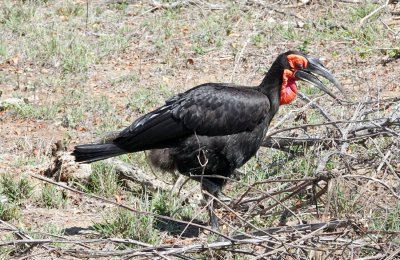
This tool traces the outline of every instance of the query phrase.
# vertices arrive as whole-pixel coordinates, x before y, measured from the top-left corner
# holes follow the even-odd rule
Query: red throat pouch
[[[294,74],[292,71],[288,70],[284,70],[283,76],[283,80],[281,88],[280,99],[280,104],[283,105],[291,103],[295,98],[297,94],[297,86],[295,80]]]

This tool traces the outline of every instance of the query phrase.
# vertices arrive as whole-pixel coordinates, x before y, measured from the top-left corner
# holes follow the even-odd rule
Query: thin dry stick
[[[312,237],[319,232],[323,230],[327,227],[327,224],[314,231],[305,236],[302,237],[292,242],[294,243],[298,243],[305,240],[310,238]],[[255,259],[262,259],[266,257],[264,256],[268,256],[280,251],[285,250],[281,247],[262,255],[259,256]]]
[[[86,0],[86,15],[85,26],[85,30],[86,32],[88,27],[89,13],[89,0]]]
[[[381,150],[378,145],[375,141],[376,140],[371,139],[371,140],[374,144],[378,152],[382,158],[382,162],[384,162],[386,164],[388,168],[394,176],[399,176],[396,173],[395,169],[393,167],[387,160],[387,156],[385,156]],[[388,154],[389,156],[389,152],[391,152],[389,149]]]
[[[293,114],[293,111],[291,111],[285,115],[280,121],[276,123],[272,126],[270,125],[267,132],[266,137],[267,137],[271,136],[270,132],[278,127],[283,123],[287,121],[289,117]],[[298,110],[297,113],[300,113],[304,111],[314,103],[320,97],[317,97],[310,101]]]
[[[0,220],[0,223],[7,226],[14,231],[17,236],[21,238],[25,241],[32,241],[33,239],[33,238],[21,230],[14,226],[2,220]],[[49,249],[45,246],[43,247],[47,250]],[[27,244],[29,244],[28,242]],[[1,247],[1,243],[0,245]]]
[[[249,194],[250,191],[254,189],[256,186],[268,183],[285,182],[294,182],[309,181],[313,181],[318,179],[316,178],[302,178],[300,179],[269,179],[265,181],[257,182],[253,183],[252,185],[248,186],[246,191],[236,200],[233,203],[232,208],[236,208],[239,204],[243,204],[244,203],[253,201],[258,199],[253,198],[252,197],[250,201],[244,201],[245,197]],[[267,195],[272,196],[273,192],[270,190],[269,189],[268,193],[264,193],[264,195],[269,196]]]
[[[303,6],[309,3],[311,0],[305,0],[301,1],[302,2],[295,4],[287,5],[284,7],[291,8],[298,8]]]
[[[272,205],[260,211],[260,214],[264,214],[278,205],[283,202],[291,198],[303,190],[306,186],[310,185],[310,182],[304,182],[303,184],[299,185],[297,189],[290,194],[285,197],[279,201],[281,202],[279,203],[275,203]]]
[[[351,224],[351,221],[347,220],[331,220],[333,221],[315,223],[309,224],[301,224],[290,226],[284,226],[274,227],[263,229],[262,228],[262,232],[257,232],[259,231],[252,232],[252,235],[257,236],[264,236],[265,233],[272,234],[283,233],[287,233],[294,232],[292,231],[296,230],[299,232],[305,232],[314,231],[321,228],[321,227],[325,227],[326,230],[331,229],[342,228],[347,226]],[[233,237],[239,239],[245,239],[246,237],[242,235],[237,235]]]
[[[251,223],[247,221],[247,220],[243,218],[235,211],[216,197],[211,194],[207,192],[207,194],[215,200],[219,202],[222,206],[232,213],[240,220],[260,232],[262,232],[262,230],[255,226]],[[275,242],[268,240],[266,242],[277,244],[282,244],[280,245],[285,246],[283,241],[280,240],[266,233],[265,236],[267,236],[276,241],[278,242]],[[234,230],[244,234],[246,234],[238,230]],[[255,238],[254,236],[249,235],[250,237]]]
[[[371,17],[383,9],[387,7],[390,1],[391,0],[386,0],[386,2],[382,5],[380,6],[369,14],[364,17],[360,20],[359,26],[361,27],[364,26],[365,22]]]
[[[287,192],[293,192],[297,191],[302,188],[304,188],[312,182],[307,180],[309,179],[306,178],[306,182],[305,180],[303,183],[293,186],[285,188],[286,189],[265,193],[263,195],[256,197],[252,197],[245,200],[243,199],[240,204],[248,203],[253,202],[258,202],[258,203],[267,198],[270,196],[278,195]]]
[[[271,137],[279,133],[285,132],[298,129],[306,129],[312,127],[329,126],[327,125],[337,124],[364,123],[378,121],[382,121],[390,120],[390,118],[383,117],[381,118],[374,118],[370,119],[356,120],[352,121],[350,120],[340,120],[328,122],[319,123],[311,124],[305,124],[286,128],[280,129],[268,134],[265,138]],[[382,124],[377,126],[382,127]],[[395,124],[394,120],[393,119],[393,124]],[[388,124],[391,125],[393,125],[392,124]]]
[[[382,181],[376,178],[362,175],[349,175],[351,174],[347,175],[339,176],[341,178],[362,178],[366,179],[371,180],[380,184],[387,188],[392,194],[395,197],[400,200],[400,196],[396,194],[396,190],[395,192],[389,185]]]
[[[237,68],[240,63],[240,61],[247,46],[250,41],[253,34],[250,34],[248,38],[241,49],[235,60],[235,64],[229,80],[229,82],[232,82],[234,76],[236,72]]]
[[[298,92],[298,95],[301,99],[310,103],[311,107],[317,109],[321,115],[325,118],[330,122],[333,122],[337,120],[333,120],[331,116],[325,111],[326,110],[314,102],[311,102],[312,100],[304,94],[300,92]],[[342,136],[343,136],[343,131],[341,127],[339,127],[339,125],[335,123],[332,123],[332,125],[336,127],[338,129]]]

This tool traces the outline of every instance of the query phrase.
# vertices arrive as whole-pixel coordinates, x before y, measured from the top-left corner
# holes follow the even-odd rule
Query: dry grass
[[[386,1],[359,1],[353,4],[342,1],[309,1],[306,5],[296,1],[182,1],[87,1],[5,0],[0,3],[0,221],[0,258],[30,257],[39,259],[55,257],[70,258],[113,257],[161,257],[216,258],[281,257],[285,259],[394,259],[399,257],[400,207],[400,141],[399,137],[400,93],[399,76],[400,34],[399,6],[390,4],[360,24],[363,19]],[[72,180],[62,188],[30,177],[42,174],[53,161],[55,143],[69,150],[76,144],[96,139],[105,132],[126,126],[139,115],[159,106],[170,96],[205,82],[233,82],[248,85],[258,84],[277,54],[289,49],[298,49],[322,58],[346,89],[348,102],[339,104],[309,86],[301,85],[303,97],[281,109],[271,125],[265,145],[254,158],[241,169],[240,181],[231,180],[223,191],[234,200],[218,209],[226,241],[215,242],[216,237],[206,227],[207,215],[203,206],[164,191],[156,192],[130,181],[120,181],[111,165],[97,164],[90,180]],[[143,152],[120,158],[170,184],[174,177],[150,170]],[[183,187],[190,190],[196,183],[190,182]],[[297,228],[274,229],[283,225]],[[197,224],[186,229],[187,223]]]

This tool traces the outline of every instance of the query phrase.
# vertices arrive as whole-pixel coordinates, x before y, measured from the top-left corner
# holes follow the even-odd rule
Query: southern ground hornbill
[[[165,105],[139,118],[128,127],[120,132],[115,139],[107,143],[78,145],[73,152],[77,162],[89,163],[127,153],[150,150],[150,160],[155,166],[168,171],[176,170],[185,175],[191,176],[202,183],[202,188],[216,197],[226,180],[217,176],[230,177],[235,170],[247,162],[258,151],[269,125],[280,105],[288,104],[296,97],[297,91],[296,81],[301,80],[311,83],[331,96],[335,97],[313,73],[323,76],[340,89],[340,85],[330,72],[325,68],[319,60],[308,55],[295,51],[289,51],[278,56],[267,73],[260,85],[255,87],[249,87],[217,83],[208,83],[197,86],[166,101]],[[210,206],[210,217],[211,225],[215,230],[218,226],[218,221]]]

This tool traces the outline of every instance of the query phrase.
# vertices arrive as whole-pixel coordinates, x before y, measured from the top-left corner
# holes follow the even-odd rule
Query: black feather
[[[124,150],[112,143],[107,143],[105,144],[88,144],[75,146],[74,150],[71,154],[75,156],[75,160],[78,162],[82,162],[89,163],[105,159],[126,153],[128,152]]]

